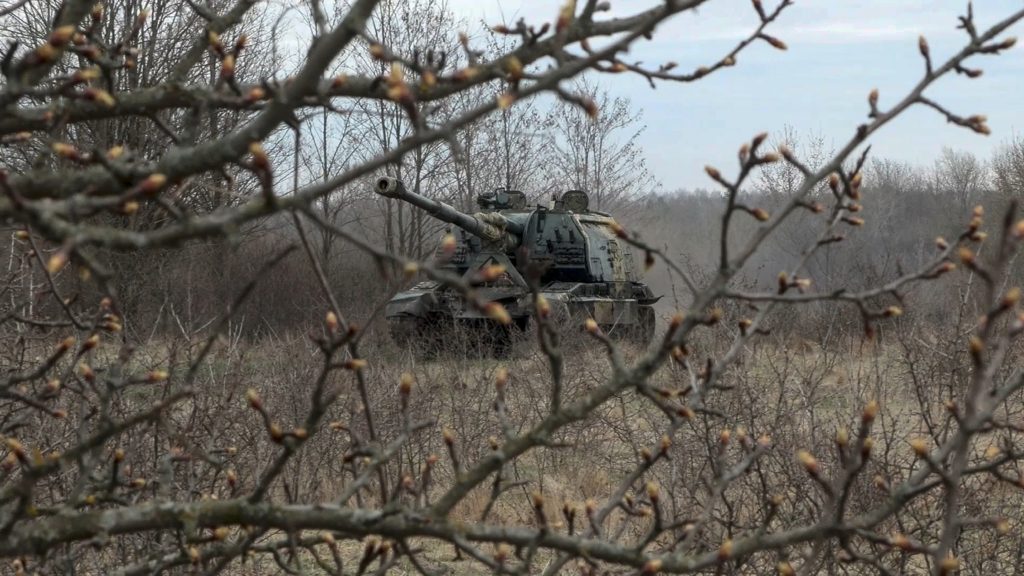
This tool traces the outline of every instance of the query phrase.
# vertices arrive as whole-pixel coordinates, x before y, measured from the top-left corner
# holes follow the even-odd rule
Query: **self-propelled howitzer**
[[[653,333],[655,316],[652,305],[658,300],[638,276],[630,246],[616,235],[616,223],[610,215],[590,210],[587,193],[573,189],[554,199],[552,206],[527,206],[524,193],[504,189],[477,196],[480,211],[469,215],[446,204],[407,190],[400,180],[381,177],[374,190],[382,196],[407,202],[455,227],[456,248],[445,265],[471,284],[480,277],[479,270],[500,264],[506,271],[491,281],[474,283],[474,291],[483,301],[500,303],[510,315],[512,323],[501,325],[467,301],[460,292],[432,281],[422,282],[396,295],[387,305],[386,316],[392,336],[401,345],[424,355],[448,346],[448,340],[463,339],[472,344],[486,343],[494,351],[506,352],[515,333],[527,329],[534,310],[533,299],[524,277],[528,263],[532,270],[540,270],[540,292],[550,305],[552,317],[582,328],[585,318],[593,318],[607,334],[646,342]]]

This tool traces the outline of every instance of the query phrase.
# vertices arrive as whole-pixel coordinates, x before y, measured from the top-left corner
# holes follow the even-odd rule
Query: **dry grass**
[[[798,449],[811,449],[826,471],[837,465],[832,437],[837,428],[855,429],[864,402],[877,398],[882,405],[873,459],[850,500],[851,515],[886,497],[870,485],[875,474],[894,484],[920,465],[906,441],[925,432],[923,413],[934,419],[942,411],[943,387],[927,377],[943,367],[929,365],[927,350],[908,350],[896,337],[869,344],[853,336],[824,348],[812,342],[763,339],[750,346],[743,359],[721,382],[725,388],[709,395],[709,414],[695,417],[678,430],[668,462],[653,469],[648,477],[663,487],[667,517],[681,521],[707,514],[731,526],[758,525],[764,518],[766,497],[780,493],[785,499],[769,528],[778,529],[804,521],[814,513],[815,490],[793,457]],[[169,415],[164,447],[213,457],[216,467],[176,467],[174,491],[222,494],[227,469],[236,471],[242,491],[253,485],[257,473],[276,453],[256,415],[245,405],[245,389],[258,389],[275,421],[286,430],[299,426],[307,409],[317,349],[305,337],[296,336],[240,345],[231,339],[218,342],[198,376],[196,397]],[[507,395],[508,424],[517,434],[546,415],[550,392],[547,359],[525,345],[509,359],[471,358],[419,362],[387,343],[383,349],[366,351],[375,361],[365,371],[380,440],[386,444],[402,426],[396,385],[405,371],[415,377],[410,415],[436,423],[414,437],[387,471],[391,478],[420,469],[431,454],[441,455],[431,499],[453,478],[440,429],[454,430],[457,458],[466,466],[479,459],[503,433],[494,411],[494,378],[500,366],[511,374]],[[493,504],[487,519],[497,525],[534,525],[532,493],[544,495],[544,511],[552,530],[564,530],[563,504],[581,510],[585,500],[606,498],[638,460],[641,449],[656,445],[665,427],[665,416],[641,396],[628,391],[602,407],[590,420],[563,429],[553,446],[528,453],[507,467],[503,479],[512,486]],[[276,501],[334,501],[353,475],[343,456],[369,434],[352,379],[342,374],[334,384],[342,393],[322,428],[289,465],[271,498]],[[752,475],[738,480],[708,509],[706,482],[711,474],[719,431],[772,436],[773,449]],[[607,361],[599,344],[581,339],[566,354],[565,402],[581,397],[607,378]],[[1016,488],[979,479],[967,481],[972,495],[965,503],[976,517],[1012,515],[1024,502]],[[967,531],[961,552],[964,563],[980,567],[1009,562],[1010,545],[983,530]],[[171,342],[153,343],[138,350],[130,367],[140,373],[169,361],[184,367],[196,349]],[[131,475],[151,479],[159,474],[145,435],[127,439]],[[426,557],[454,576],[477,573],[478,565],[468,561],[453,562],[452,546],[423,540]],[[625,507],[614,512],[605,529],[639,535],[650,522],[646,510]],[[485,483],[458,505],[451,518],[467,523],[479,520],[490,499],[490,483]],[[71,423],[48,422],[25,442],[42,448],[74,435]],[[942,520],[938,500],[914,502],[907,514],[922,526],[932,528]],[[658,373],[651,384],[670,389],[683,387],[692,378],[689,370],[676,366]],[[699,366],[705,356],[720,354],[728,342],[710,337],[694,343],[691,365]],[[141,405],[150,401],[160,388],[141,386],[129,397]],[[726,536],[710,523],[700,538],[710,548]],[[97,367],[118,352],[109,342],[98,349],[93,359]],[[974,447],[976,461],[983,461],[994,436]],[[348,543],[342,547],[349,560],[357,560],[362,544]],[[906,529],[894,524],[878,528],[882,534]],[[238,567],[238,574],[261,573],[251,565]],[[908,563],[904,573],[919,573],[918,567]],[[628,492],[640,496],[641,482]],[[576,529],[586,528],[579,514]]]

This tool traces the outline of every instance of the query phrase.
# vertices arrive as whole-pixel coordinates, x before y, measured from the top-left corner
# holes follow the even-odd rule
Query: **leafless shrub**
[[[471,334],[438,338],[439,353],[466,346],[459,359],[420,359],[387,343],[374,321],[395,287],[421,274],[473,297],[473,288],[432,261],[426,221],[385,203],[377,206],[389,227],[381,242],[345,218],[364,199],[331,197],[381,170],[413,172],[423,186],[449,177],[471,191],[466,163],[455,162],[467,127],[540,94],[550,94],[594,117],[601,112],[591,97],[564,89],[566,81],[588,72],[639,74],[651,82],[693,82],[737,63],[737,56],[754,42],[785,49],[770,27],[792,3],[752,4],[760,22],[747,38],[706,66],[680,73],[669,63],[651,69],[622,59],[626,49],[673,16],[702,3],[670,0],[625,17],[605,18],[606,2],[565,3],[553,25],[503,24],[491,30],[512,40],[497,52],[478,49],[468,36],[404,37],[407,28],[380,14],[401,14],[402,3],[362,0],[330,7],[316,0],[301,5],[313,31],[306,55],[288,80],[243,70],[251,48],[236,30],[254,16],[252,3],[153,3],[169,21],[157,29],[135,4],[15,3],[2,9],[6,29],[25,17],[33,23],[3,57],[1,211],[13,227],[3,279],[0,367],[0,550],[13,572],[204,573],[440,571],[458,559],[473,573],[898,573],[1011,572],[1020,566],[1021,402],[1020,334],[1024,329],[1015,265],[1024,231],[1015,203],[999,212],[984,204],[956,218],[907,263],[874,262],[845,247],[871,223],[870,172],[887,185],[910,176],[894,165],[868,166],[866,141],[895,118],[918,104],[976,133],[989,133],[983,115],[961,116],[926,95],[933,82],[950,74],[978,77],[975,60],[1013,47],[1005,32],[1024,17],[1024,9],[978,31],[970,6],[959,22],[967,37],[963,50],[940,62],[921,38],[924,73],[918,83],[897,100],[868,92],[866,122],[832,152],[808,156],[759,134],[740,146],[734,170],[706,167],[716,191],[692,202],[720,201],[717,219],[703,228],[712,242],[680,265],[672,248],[627,226],[618,233],[667,276],[679,304],[648,348],[615,340],[594,323],[559,326],[538,294],[529,339],[501,360],[482,357]],[[303,134],[319,117],[321,143],[343,105],[377,112],[384,122],[366,157],[303,156]],[[936,286],[938,295],[958,291],[942,323],[915,323],[908,313]],[[976,163],[940,166],[959,204],[977,195]],[[995,162],[998,186],[1012,186],[1012,148]],[[154,56],[153,76],[136,81],[138,45]],[[116,133],[128,124],[161,136],[120,143]],[[291,141],[291,183],[272,145]],[[472,91],[499,86],[497,98],[465,98]],[[805,309],[820,333],[800,333]],[[773,245],[790,224],[805,231]],[[154,271],[179,281],[153,287]],[[175,65],[156,54],[174,49]],[[763,173],[770,191],[752,185]],[[197,133],[195,117],[213,122]]]

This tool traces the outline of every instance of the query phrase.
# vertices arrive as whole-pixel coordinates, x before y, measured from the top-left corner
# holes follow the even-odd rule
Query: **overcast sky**
[[[788,125],[800,133],[823,137],[828,144],[845,141],[867,113],[866,97],[871,88],[879,88],[883,108],[920,79],[924,67],[916,46],[919,33],[927,36],[936,62],[958,49],[967,35],[954,27],[967,2],[944,0],[799,0],[786,11],[770,31],[790,46],[785,53],[760,43],[739,56],[739,65],[694,84],[661,83],[654,91],[640,77],[605,77],[603,81],[613,95],[627,96],[642,114],[647,128],[642,138],[649,165],[665,189],[709,187],[702,168],[706,164],[733,169],[738,145],[760,131],[778,132]],[[988,116],[993,135],[986,137],[949,125],[931,109],[915,109],[886,128],[874,141],[873,155],[926,165],[932,163],[944,146],[967,150],[987,159],[995,148],[1024,132],[1024,49],[1020,46],[1001,56],[977,58],[970,64],[985,69],[983,77],[971,81],[960,75],[940,81],[929,94],[962,116],[980,113]],[[656,64],[672,60],[691,68],[717,59],[758,23],[749,0],[712,0],[697,13],[679,15],[656,32],[655,40],[636,46],[627,59]],[[470,20],[511,23],[523,16],[532,24],[552,20],[563,0],[449,0],[450,9]],[[983,0],[975,2],[975,17],[980,29],[1022,6],[1021,0]],[[655,3],[650,0],[612,0],[614,14],[630,13]],[[1024,30],[1014,29],[1009,35],[1024,36]],[[774,0],[764,0],[765,6],[774,6]]]

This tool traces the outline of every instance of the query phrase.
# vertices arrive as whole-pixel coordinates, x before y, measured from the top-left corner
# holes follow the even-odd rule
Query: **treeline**
[[[883,159],[869,160],[863,191],[862,225],[846,224],[841,229],[842,237],[808,259],[802,275],[811,281],[808,291],[827,292],[843,287],[855,289],[883,283],[930,260],[936,252],[936,232],[950,240],[964,231],[976,205],[992,215],[1001,214],[1017,196],[1024,169],[1024,139],[1002,147],[988,163],[966,153],[947,149],[932,166],[915,166]],[[243,231],[246,241],[195,242],[163,254],[110,255],[120,269],[132,271],[119,289],[127,317],[135,329],[179,332],[202,329],[252,280],[265,260],[299,238],[292,218],[279,218],[257,229]],[[697,280],[706,280],[716,272],[723,194],[706,190],[667,193],[633,194],[607,206],[629,230],[641,230],[644,241],[661,249]],[[238,331],[250,337],[303,329],[319,319],[325,306],[314,270],[301,250],[286,258],[273,273],[260,280],[236,319]],[[418,281],[375,261],[373,257],[337,238],[311,233],[308,237],[322,259],[327,278],[340,297],[340,304],[354,321],[380,328],[378,309],[392,293]],[[802,257],[802,245],[822,232],[822,218],[807,211],[796,216],[796,223],[773,236],[762,249],[759,261],[741,272],[738,289],[770,288],[776,284],[779,272],[791,269]],[[950,302],[970,303],[963,276],[950,275],[948,279],[917,287],[903,320],[936,327],[951,320]],[[782,315],[773,330],[792,330],[807,337],[837,330],[860,330],[857,309],[805,306],[798,316]],[[331,216],[337,226],[377,246],[387,241],[377,200],[368,194],[354,200]],[[659,305],[665,317],[690,303],[684,284],[665,266],[658,262],[645,276],[656,293],[664,296]],[[781,165],[761,179],[757,187],[743,192],[743,202],[773,212],[787,198],[787,169]],[[432,221],[415,251],[429,258],[443,230]],[[752,218],[738,222],[730,244],[739,248],[760,223]],[[989,227],[999,225],[995,216],[986,219]],[[984,241],[980,250],[983,257],[991,240]],[[987,229],[994,239],[999,230]]]
[[[982,241],[981,256],[996,248],[1002,213],[1024,193],[1024,138],[1001,146],[989,161],[948,147],[932,165],[914,165],[881,158],[869,160],[865,171],[862,208],[853,223],[845,225],[835,241],[808,259],[803,274],[812,281],[811,292],[830,292],[843,287],[856,290],[886,282],[931,260],[937,252],[937,236],[952,240],[965,231],[977,205],[988,214],[986,232],[992,240]],[[717,264],[723,195],[702,190],[642,198],[643,230],[650,230],[648,241],[682,262],[699,278],[713,273]],[[820,217],[803,210],[793,225],[779,231],[765,243],[755,266],[748,266],[740,275],[747,288],[774,286],[781,271],[788,270],[803,257],[802,246],[820,234],[824,225]],[[963,276],[953,276],[919,287],[905,319],[933,326],[956,319],[951,313],[951,302],[970,304],[976,295],[965,292]],[[745,192],[744,202],[773,212],[792,194],[791,184],[799,181],[793,167],[780,163],[761,178],[756,189]],[[815,306],[802,308],[799,317],[788,316],[776,328],[793,328],[804,334],[836,329],[836,322],[856,330],[859,320],[855,309],[847,317],[835,318],[836,307],[830,306],[828,318],[817,316]],[[664,267],[657,267],[647,276],[657,292],[684,295],[683,288]],[[751,218],[733,239],[736,248],[743,244],[759,223]],[[824,205],[831,194],[824,185],[816,194]],[[1019,264],[1012,271],[1019,275]]]

